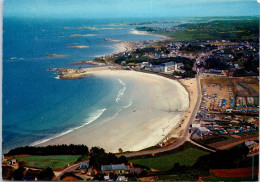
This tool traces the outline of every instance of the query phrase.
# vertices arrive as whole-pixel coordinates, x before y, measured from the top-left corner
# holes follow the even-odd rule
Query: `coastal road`
[[[187,126],[184,131],[182,135],[178,138],[179,140],[173,144],[166,147],[150,150],[141,151],[129,153],[123,154],[119,154],[117,155],[118,157],[122,155],[126,156],[124,157],[129,157],[145,155],[158,153],[167,151],[172,150],[176,148],[177,148],[185,143],[185,141],[189,141],[190,140],[189,131],[190,125],[195,118],[199,108],[201,100],[202,95],[201,92],[200,80],[199,75],[196,75],[197,86],[198,94],[197,100],[189,121],[188,122]]]

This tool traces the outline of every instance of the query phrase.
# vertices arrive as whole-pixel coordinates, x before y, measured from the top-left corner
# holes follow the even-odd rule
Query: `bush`
[[[43,180],[50,181],[54,175],[54,173],[52,169],[48,167],[49,168],[47,168],[44,170],[40,172],[39,176],[39,180]]]

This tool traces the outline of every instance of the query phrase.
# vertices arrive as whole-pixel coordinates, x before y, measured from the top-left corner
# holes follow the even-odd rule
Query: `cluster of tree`
[[[141,31],[153,32],[157,30],[156,28],[152,27],[137,27],[136,30]]]
[[[259,75],[259,70],[258,72],[259,66],[259,61],[256,59],[255,59],[253,55],[249,55],[246,61],[244,61],[244,68],[239,69],[235,71],[234,76],[255,76]]]
[[[9,156],[22,154],[35,155],[86,155],[89,153],[88,148],[87,146],[83,145],[72,145],[74,144],[68,145],[64,145],[57,145],[42,147],[37,147],[31,146],[19,147],[11,150],[5,155]]]
[[[10,166],[2,166],[2,176],[3,180],[11,180],[12,179],[12,175],[14,171],[14,168]]]
[[[230,69],[230,65],[228,65],[221,61],[220,58],[211,57],[211,58],[206,59],[205,62],[205,66],[203,66],[207,69],[216,69],[225,70]]]
[[[189,44],[186,46],[184,46],[179,49],[182,51],[192,52],[203,51],[209,51],[215,49],[217,49],[217,46],[209,44],[204,45],[206,46],[196,45]]]
[[[149,47],[145,48],[138,48],[133,52],[136,54],[141,54],[142,55],[147,52],[155,52],[155,48],[153,47]]]
[[[205,175],[205,176],[210,174],[210,169],[224,169],[239,168],[248,167],[252,164],[248,163],[248,159],[246,156],[248,152],[248,148],[244,147],[235,147],[235,148],[228,150],[219,151],[205,155],[202,156],[198,158],[196,163],[195,164],[191,166],[181,165],[179,163],[175,163],[170,171],[164,171],[169,175],[175,174],[174,180],[176,181],[180,180],[193,181],[197,181],[199,178],[199,176]],[[155,172],[153,175],[159,175],[161,174]],[[254,162],[258,165],[258,160]],[[187,144],[184,145],[188,146]],[[250,161],[251,162],[251,158]]]
[[[248,154],[249,150],[247,147],[236,147],[229,150],[221,150],[214,153],[211,153],[207,155],[201,156],[197,159],[197,161],[193,166],[193,168],[197,169],[209,171],[207,170],[212,169],[229,169],[234,168],[245,167],[246,160],[246,155]]]
[[[41,171],[39,170],[34,170],[28,169],[26,172],[26,170],[23,166],[19,166],[19,168],[13,171],[13,172],[10,177],[11,179],[18,180],[24,180],[26,176],[27,177],[35,177],[39,180],[48,181],[50,181],[54,175],[54,173],[52,169],[50,168],[49,167]]]
[[[177,56],[179,57],[163,58],[157,59],[153,59],[149,60],[151,64],[155,65],[159,65],[163,63],[170,62],[172,61],[178,63],[183,63],[185,68],[186,65],[187,70],[191,70],[193,66],[194,60],[188,59],[190,58],[183,57]]]
[[[196,74],[196,71],[191,70],[184,72],[185,73],[175,71],[174,70],[173,75],[180,76],[183,78],[194,78]]]
[[[120,156],[119,158],[115,156],[115,154],[110,153],[106,153],[104,149],[102,148],[96,147],[92,147],[89,154],[90,155],[90,159],[89,162],[90,166],[93,166],[93,168],[98,170],[99,172],[101,169],[101,165],[119,164],[128,164],[128,161],[126,157],[124,156]]]

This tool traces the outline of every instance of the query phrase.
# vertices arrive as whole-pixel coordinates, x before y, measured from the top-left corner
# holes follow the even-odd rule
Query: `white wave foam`
[[[122,86],[123,84],[123,88],[119,90],[119,92],[116,99],[116,102],[120,102],[119,101],[122,97],[123,96],[126,89],[125,85],[126,87],[126,84],[120,79],[117,80],[119,81]]]
[[[132,100],[130,100],[128,104],[129,105],[124,106],[123,108],[125,109],[131,106],[132,104]]]
[[[96,120],[105,112],[106,108],[98,110],[90,115],[90,116],[83,125],[73,128],[69,129],[68,130],[61,133],[53,136],[49,138],[40,140],[35,142],[30,145],[31,146],[33,146],[41,144],[56,138],[60,137],[69,133],[76,130],[81,128],[91,123]]]

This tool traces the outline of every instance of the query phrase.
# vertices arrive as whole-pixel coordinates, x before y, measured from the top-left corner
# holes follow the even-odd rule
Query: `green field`
[[[77,161],[80,156],[29,156],[27,157],[16,157],[18,161],[24,161],[26,164],[26,166],[31,167],[40,168],[44,169],[48,167],[52,168],[54,170],[61,168],[69,164],[72,164]]]
[[[133,164],[137,164],[145,166],[151,168],[159,170],[167,170],[172,169],[175,163],[179,163],[180,165],[184,165],[191,166],[196,162],[197,158],[203,155],[210,153],[203,150],[196,148],[189,148],[182,151],[166,155],[151,158],[137,159],[130,160]]]

